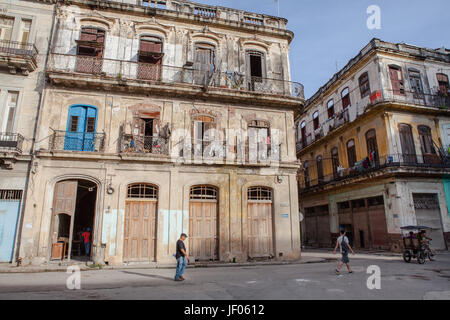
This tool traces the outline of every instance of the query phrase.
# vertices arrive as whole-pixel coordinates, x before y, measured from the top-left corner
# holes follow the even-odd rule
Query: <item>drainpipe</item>
[[[42,113],[42,107],[44,96],[45,89],[47,84],[46,73],[51,46],[53,41],[55,22],[56,18],[56,14],[58,2],[54,4],[50,37],[47,48],[47,53],[45,59],[43,72],[44,76],[43,82],[43,86],[42,90],[39,94],[39,100],[37,108],[37,115],[34,128],[33,133],[31,148],[31,159],[28,166],[27,173],[28,176],[26,180],[23,197],[22,198],[22,206],[19,218],[20,219],[18,224],[15,249],[15,254],[13,259],[13,263],[21,262],[20,252],[21,244],[21,239],[23,227],[24,216],[27,200],[28,191],[29,187],[29,182],[31,178],[33,165],[36,158],[35,146],[37,133],[38,128]]]

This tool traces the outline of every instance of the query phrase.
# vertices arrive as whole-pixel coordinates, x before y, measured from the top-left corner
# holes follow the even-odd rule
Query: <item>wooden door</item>
[[[155,261],[156,232],[157,218],[157,200],[144,200],[142,201],[135,200],[126,202],[124,234],[124,262],[144,262]]]
[[[190,200],[189,221],[189,254],[196,260],[206,261],[218,259],[218,248],[217,225],[217,200]]]
[[[408,124],[399,124],[398,128],[399,132],[402,150],[402,156],[400,160],[401,163],[412,164],[418,163],[417,162],[415,147],[412,132],[411,126]]]
[[[71,249],[71,242],[73,235],[73,230],[72,230],[75,211],[78,185],[78,181],[62,181],[55,184],[53,207],[53,223],[51,239],[52,239],[52,247],[61,240],[69,244],[68,253]],[[64,221],[64,226],[60,225],[62,222],[62,217],[68,217]],[[61,256],[52,256],[52,259],[61,259]],[[70,219],[70,223],[66,220]],[[63,228],[66,232],[62,232]]]
[[[272,206],[272,201],[248,201],[248,254],[250,258],[261,257],[268,257],[274,255],[273,244]]]

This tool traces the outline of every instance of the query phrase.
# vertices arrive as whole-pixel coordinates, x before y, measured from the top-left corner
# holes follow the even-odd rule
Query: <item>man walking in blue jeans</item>
[[[176,247],[176,254],[175,256],[177,260],[177,266],[176,270],[175,281],[184,281],[185,279],[183,276],[186,266],[189,261],[189,257],[187,253],[186,254],[186,249],[184,244],[184,240],[186,240],[187,236],[185,233],[181,234],[180,238],[177,242]]]

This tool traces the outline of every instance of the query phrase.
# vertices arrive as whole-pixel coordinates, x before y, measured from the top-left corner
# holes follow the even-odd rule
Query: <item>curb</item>
[[[305,261],[299,260],[295,261],[275,262],[235,263],[224,263],[210,264],[206,263],[200,264],[189,265],[186,267],[190,269],[201,268],[225,268],[242,267],[265,266],[299,265],[303,264],[324,263],[329,262],[329,259],[325,258],[310,258]],[[81,271],[91,271],[114,270],[158,269],[172,269],[176,267],[175,263],[170,265],[154,265],[150,266],[146,265],[118,266],[104,266],[101,268],[91,268],[87,266],[79,266]],[[67,272],[67,266],[59,266],[54,268],[44,267],[41,268],[37,267],[10,267],[7,269],[0,269],[0,274],[17,273],[37,273],[60,272]]]

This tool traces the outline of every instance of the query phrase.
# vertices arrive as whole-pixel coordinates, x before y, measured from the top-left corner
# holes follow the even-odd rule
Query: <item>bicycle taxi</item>
[[[420,231],[424,230],[428,231],[433,229],[425,226],[407,226],[401,228],[402,232],[402,236],[404,248],[403,253],[403,258],[405,262],[409,263],[413,258],[417,260],[419,264],[424,264],[427,257],[431,262],[433,259],[433,255],[434,255],[429,247],[426,243],[420,241],[418,237]]]

